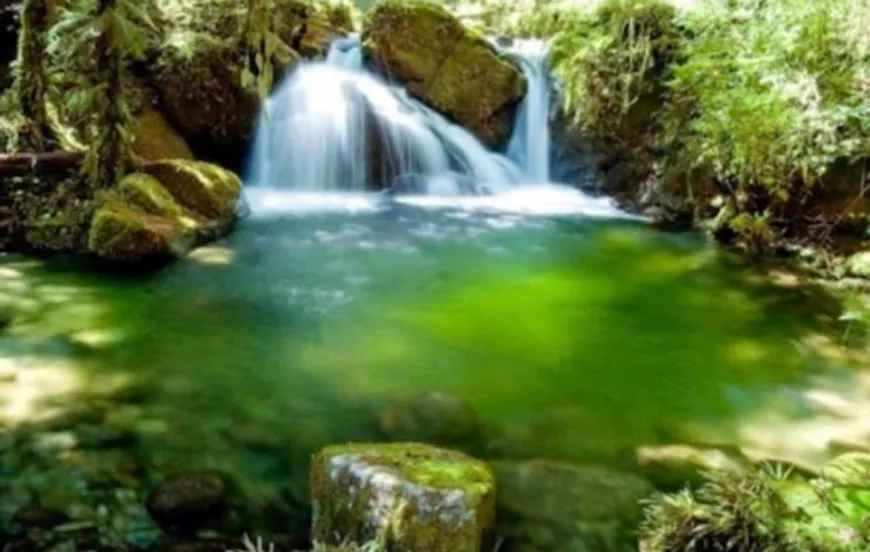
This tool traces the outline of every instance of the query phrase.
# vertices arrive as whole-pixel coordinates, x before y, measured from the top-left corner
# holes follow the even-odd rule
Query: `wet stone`
[[[211,526],[220,521],[226,511],[228,487],[226,479],[218,472],[210,470],[200,470],[180,473],[170,476],[152,490],[147,500],[147,509],[153,520],[167,530],[192,531]]]

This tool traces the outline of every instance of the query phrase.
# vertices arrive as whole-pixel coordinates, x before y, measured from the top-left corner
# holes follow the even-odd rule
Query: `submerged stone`
[[[427,392],[399,398],[389,405],[379,416],[379,426],[389,439],[399,441],[417,441],[446,446],[465,448],[474,444],[480,434],[480,428],[476,414],[469,404],[458,396],[440,392]]]
[[[181,472],[169,477],[152,490],[147,500],[147,509],[152,518],[164,528],[187,530],[192,530],[212,525],[220,519],[226,509],[228,488],[227,483],[222,474],[209,470]]]
[[[495,476],[487,464],[458,452],[416,443],[395,443],[391,444],[353,444],[330,446],[320,451],[313,459],[311,474],[312,499],[314,506],[312,540],[329,544],[345,542],[367,542],[384,537],[394,549],[406,552],[475,552],[491,550],[495,527]]]
[[[526,91],[525,78],[515,66],[504,58],[482,37],[465,28],[456,17],[440,6],[424,2],[381,2],[373,10],[364,26],[363,37],[366,52],[378,69],[388,77],[404,84],[410,93],[464,126],[491,148],[500,148],[510,135],[516,107]]]
[[[504,514],[499,521],[500,533],[512,544],[526,550],[543,552],[560,549],[569,550],[635,550],[636,546],[632,534],[641,516],[641,501],[653,493],[653,487],[647,481],[632,474],[604,467],[579,465],[543,460],[497,461],[492,463],[499,481],[498,508]]]

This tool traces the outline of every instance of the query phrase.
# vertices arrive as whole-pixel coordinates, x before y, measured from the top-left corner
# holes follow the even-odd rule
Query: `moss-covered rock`
[[[516,106],[525,93],[526,85],[524,77],[514,65],[497,54],[496,50],[482,37],[464,28],[458,19],[440,6],[424,2],[397,2],[388,0],[377,5],[364,25],[363,38],[367,55],[384,74],[404,84],[414,96],[445,114],[477,135],[483,142],[492,147],[501,147],[509,136]]]
[[[313,459],[311,475],[312,497],[314,507],[313,540],[335,545],[343,541],[366,542],[379,538],[386,539],[393,549],[408,552],[473,552],[490,550],[495,528],[495,476],[488,465],[461,453],[416,443],[354,444],[331,446],[320,451]]]
[[[648,482],[632,474],[597,466],[585,466],[542,460],[524,461],[498,461],[493,463],[499,482],[498,500],[500,533],[513,545],[529,551],[574,550],[607,550],[616,552],[636,550],[633,532],[641,515],[640,501],[650,495],[654,489]]]
[[[128,204],[119,198],[111,197],[95,213],[89,234],[88,245],[89,249],[100,258],[116,261],[136,261],[170,257],[178,252],[186,250],[193,241],[192,233],[179,221],[148,213]]]
[[[128,175],[104,198],[92,221],[88,239],[88,249],[101,258],[120,261],[133,261],[176,256],[186,253],[192,246],[204,243],[225,233],[234,222],[236,203],[241,192],[241,184],[237,176],[217,166],[202,162],[175,159],[153,162],[143,166],[143,172]]]
[[[149,214],[169,218],[175,218],[185,216],[184,209],[177,203],[169,192],[163,186],[159,180],[147,174],[139,173],[133,173],[124,177],[118,186],[118,192],[130,205],[140,209]]]
[[[216,165],[204,162],[169,159],[146,164],[141,167],[142,172],[156,178],[178,203],[198,217],[220,223],[230,223],[234,217],[237,203],[241,193],[242,185],[238,176],[231,172]]]
[[[133,153],[142,161],[155,161],[161,159],[193,159],[193,155],[185,140],[178,133],[162,113],[151,106],[146,106],[134,119],[131,130],[133,138]]]

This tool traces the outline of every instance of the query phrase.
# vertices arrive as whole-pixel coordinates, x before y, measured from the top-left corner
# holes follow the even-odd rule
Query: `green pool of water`
[[[231,471],[256,494],[267,495],[280,485],[303,497],[308,456],[321,445],[350,440],[383,439],[377,414],[396,397],[419,391],[443,390],[468,400],[484,426],[478,453],[485,456],[531,456],[627,467],[636,446],[684,442],[764,446],[763,422],[797,423],[814,415],[805,394],[821,382],[847,390],[854,386],[854,367],[817,358],[800,345],[809,336],[836,330],[836,307],[801,289],[776,287],[734,258],[717,252],[697,236],[659,233],[639,223],[566,216],[530,216],[482,210],[436,209],[405,205],[375,210],[247,217],[230,238],[150,276],[112,276],[71,261],[6,258],[0,266],[0,293],[22,313],[0,340],[3,362],[18,369],[17,381],[3,383],[2,424],[56,436],[70,424],[91,429],[104,450],[121,450],[129,457],[115,467],[120,481],[147,480],[179,468],[215,467]]]

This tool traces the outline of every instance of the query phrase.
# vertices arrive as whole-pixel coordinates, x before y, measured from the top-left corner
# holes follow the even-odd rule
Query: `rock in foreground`
[[[526,92],[525,78],[515,66],[500,56],[484,38],[466,29],[456,17],[440,6],[422,2],[382,2],[372,11],[364,28],[363,38],[366,52],[380,71],[405,85],[409,92],[425,103],[437,109],[478,136],[485,144],[493,148],[500,148],[510,135],[516,107]]]
[[[322,450],[313,458],[311,478],[314,513],[312,537],[317,542],[337,544],[343,541],[365,542],[384,537],[392,548],[408,552],[474,552],[491,550],[495,527],[495,477],[489,465],[461,453],[417,443],[397,443],[392,444],[352,444],[332,446]]]
[[[127,175],[115,190],[111,191],[96,212],[89,233],[88,248],[99,257],[115,261],[135,261],[168,258],[186,253],[193,246],[214,239],[227,232],[234,221],[236,205],[241,193],[241,182],[235,174],[208,163],[176,159],[149,163],[142,168],[142,172]]]

